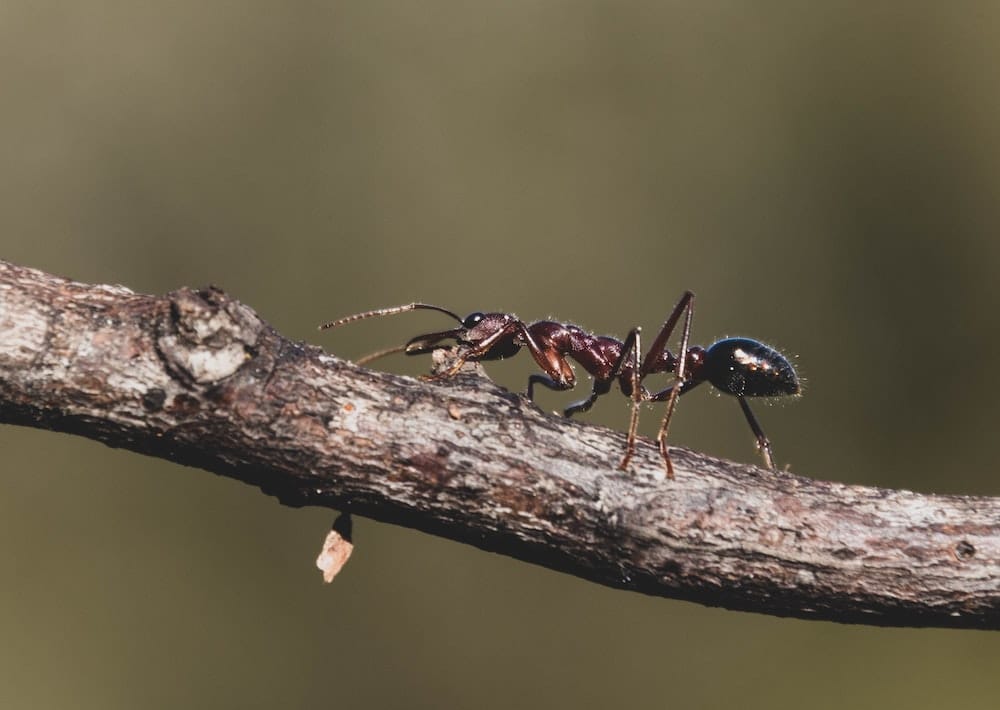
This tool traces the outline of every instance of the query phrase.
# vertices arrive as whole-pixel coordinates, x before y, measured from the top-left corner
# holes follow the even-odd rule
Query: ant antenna
[[[386,356],[401,352],[405,352],[407,346],[405,344],[383,349],[364,356],[354,361],[354,364],[361,366]]]
[[[334,328],[357,321],[373,317],[377,317],[402,313],[420,309],[434,310],[445,314],[451,317],[461,324],[463,323],[463,319],[453,312],[444,308],[430,304],[420,303],[412,303],[405,305],[385,308],[373,310],[349,316],[320,325],[318,329],[322,330]],[[391,351],[384,353],[389,355]]]

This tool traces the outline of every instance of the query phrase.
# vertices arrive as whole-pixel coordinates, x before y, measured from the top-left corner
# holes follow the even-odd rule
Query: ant
[[[776,350],[756,340],[739,337],[721,339],[707,348],[689,345],[695,294],[686,290],[665,322],[645,356],[641,357],[641,328],[635,326],[623,341],[607,336],[594,336],[575,325],[543,320],[528,324],[511,314],[474,312],[463,319],[450,310],[421,302],[363,312],[323,324],[320,329],[332,328],[363,319],[424,309],[442,312],[458,321],[458,328],[415,336],[402,346],[379,351],[359,360],[358,365],[401,350],[410,356],[432,352],[444,339],[457,342],[456,360],[447,370],[424,379],[435,380],[453,377],[466,362],[490,361],[510,357],[526,346],[543,373],[530,375],[526,396],[532,401],[535,384],[557,391],[571,390],[576,384],[575,373],[567,358],[572,358],[594,378],[591,396],[564,409],[565,417],[588,411],[600,396],[608,393],[616,380],[623,394],[633,400],[625,453],[619,468],[625,471],[634,453],[640,403],[667,401],[666,410],[656,437],[669,479],[675,476],[666,441],[669,427],[679,397],[706,381],[723,393],[735,396],[753,433],[767,468],[775,469],[771,445],[746,400],[750,397],[771,397],[801,394],[801,383],[788,359]],[[641,384],[645,377],[658,373],[673,373],[675,382],[660,391],[650,392]],[[683,315],[684,319],[681,334],[679,356],[672,355],[666,345]]]

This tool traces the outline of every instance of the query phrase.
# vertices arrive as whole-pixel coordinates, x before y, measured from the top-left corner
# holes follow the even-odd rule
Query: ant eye
[[[476,312],[467,316],[463,322],[463,326],[470,329],[474,327],[484,318],[484,314],[480,312]]]

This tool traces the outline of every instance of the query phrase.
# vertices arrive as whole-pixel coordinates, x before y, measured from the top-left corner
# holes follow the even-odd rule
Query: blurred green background
[[[318,335],[316,323],[359,310],[421,299],[459,310],[510,310],[530,320],[551,316],[620,336],[635,324],[654,330],[686,287],[698,293],[694,340],[749,334],[793,352],[809,386],[800,401],[757,410],[781,463],[806,476],[928,491],[1000,495],[993,437],[1000,420],[994,385],[1000,338],[996,282],[1000,274],[1000,5],[993,3],[508,2],[53,2],[8,0],[0,4],[0,257],[85,281],[121,283],[144,293],[216,283],[251,305],[282,332],[350,358],[444,325],[436,314],[414,314]],[[244,484],[62,435],[7,427],[0,429],[3,470],[0,522],[0,706],[7,708],[546,707],[993,708],[1000,690],[1000,634],[854,627],[741,614],[612,590],[412,531],[357,519],[355,559],[329,588],[312,565],[334,512],[286,509]],[[703,391],[684,399],[671,436],[675,443],[748,462],[759,460],[737,406]],[[622,429],[628,402],[615,393],[596,404],[589,420]],[[487,368],[499,382],[522,389],[531,364],[519,359]],[[394,357],[378,366],[416,374],[429,364]],[[541,405],[556,410],[579,396],[543,392]],[[644,432],[654,431],[658,414],[646,414]]]

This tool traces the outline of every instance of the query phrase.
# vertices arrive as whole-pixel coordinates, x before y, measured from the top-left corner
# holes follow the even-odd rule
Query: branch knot
[[[235,374],[252,356],[263,326],[254,312],[215,287],[211,287],[196,292],[189,289],[180,289],[169,294],[171,318],[161,324],[161,333],[157,340],[157,347],[168,368],[188,382],[203,385],[216,383]]]

